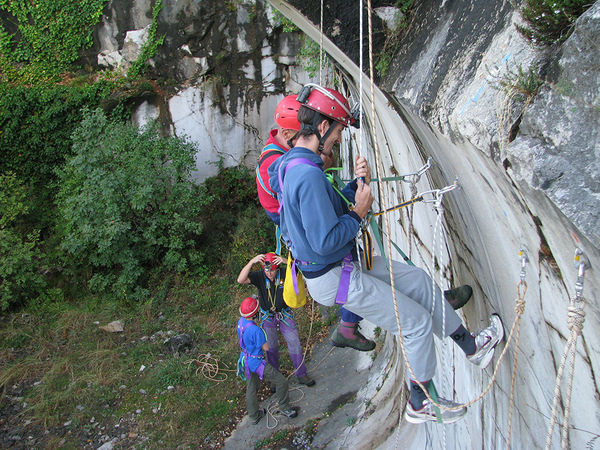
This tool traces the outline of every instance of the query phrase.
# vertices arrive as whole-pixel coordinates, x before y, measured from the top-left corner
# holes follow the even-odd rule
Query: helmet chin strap
[[[324,144],[328,137],[334,130],[338,123],[337,121],[333,120],[329,128],[326,133],[322,137],[318,129],[318,124],[322,121],[324,117],[320,114],[315,114],[313,119],[313,123],[309,125],[304,123],[301,124],[301,129],[305,129],[313,132],[316,136],[319,141],[318,152],[322,153],[324,149]]]

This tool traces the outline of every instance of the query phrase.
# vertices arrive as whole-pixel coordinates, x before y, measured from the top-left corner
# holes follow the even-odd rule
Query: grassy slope
[[[245,412],[245,384],[235,377],[234,369],[239,350],[234,328],[238,317],[237,309],[242,298],[253,292],[251,288],[236,285],[233,275],[221,276],[200,284],[187,280],[174,281],[163,301],[151,300],[144,304],[126,306],[115,302],[101,303],[94,297],[76,305],[62,303],[6,317],[0,324],[0,383],[4,388],[0,416],[7,416],[11,404],[17,412],[4,419],[5,424],[21,436],[33,436],[39,447],[99,447],[102,436],[119,437],[118,447],[142,446],[152,448],[173,448],[181,444],[194,448],[221,443]],[[167,331],[190,334],[194,340],[193,350],[176,358],[163,344]],[[310,307],[296,312],[303,343],[309,330]],[[97,328],[115,320],[123,320],[124,333],[108,333]],[[286,350],[282,347],[282,370],[288,373],[293,369]],[[317,321],[313,333],[322,329],[322,324]],[[205,367],[201,360],[214,365]]]

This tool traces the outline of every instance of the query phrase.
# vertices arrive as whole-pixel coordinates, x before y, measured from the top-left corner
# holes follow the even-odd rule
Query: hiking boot
[[[294,418],[298,415],[297,408],[293,407],[287,409],[278,411],[279,413],[280,414],[289,418]]]
[[[311,386],[315,385],[315,381],[311,378],[306,375],[302,376],[297,378],[299,383],[310,387]]]
[[[257,418],[252,420],[253,422],[253,424],[258,424],[262,418],[266,415],[266,409],[262,409],[258,411],[258,416]]]
[[[426,422],[436,422],[437,418],[434,406],[428,398],[423,401],[423,407],[416,411],[408,401],[404,417],[408,422],[416,424]],[[443,424],[452,423],[462,418],[466,414],[467,408],[465,407],[459,408],[461,409],[448,411],[439,409],[439,413]],[[450,408],[461,404],[439,397],[437,403],[442,406]]]
[[[332,345],[339,347],[350,347],[360,351],[370,351],[374,349],[376,345],[375,342],[364,337],[358,330],[358,323],[356,323],[352,326],[347,326],[340,323],[331,336]],[[342,334],[339,330],[340,327],[353,328],[353,338],[348,338],[342,335]]]
[[[461,308],[468,302],[472,295],[473,289],[468,285],[463,285],[456,288],[444,291],[444,297],[453,308],[455,311]]]
[[[467,356],[468,360],[482,369],[486,367],[490,362],[493,356],[495,347],[504,338],[504,328],[501,319],[496,313],[490,316],[490,325],[486,328],[476,333],[472,334],[475,339],[476,350],[474,354]]]

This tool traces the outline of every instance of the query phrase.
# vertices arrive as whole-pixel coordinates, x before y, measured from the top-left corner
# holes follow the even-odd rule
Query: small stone
[[[141,409],[137,409],[136,412],[136,414],[141,414],[142,410]]]
[[[168,392],[169,391],[176,389],[173,387],[175,386],[170,385],[167,387]]]
[[[64,427],[70,426],[72,422],[71,420],[68,421],[63,424]]]
[[[141,389],[139,390],[140,394],[145,395],[147,394],[147,391],[143,389]]]
[[[77,404],[76,409],[81,412],[82,410],[83,412],[84,408],[82,405],[78,405]]]

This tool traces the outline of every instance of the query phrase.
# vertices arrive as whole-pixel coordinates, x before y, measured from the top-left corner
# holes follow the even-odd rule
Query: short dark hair
[[[304,105],[302,105],[299,110],[297,116],[298,120],[301,125],[301,129],[298,133],[297,137],[305,137],[316,133],[312,128],[312,127],[315,122],[315,118],[319,124],[322,120],[327,120],[331,126],[333,119],[327,117],[316,111],[309,108]]]

